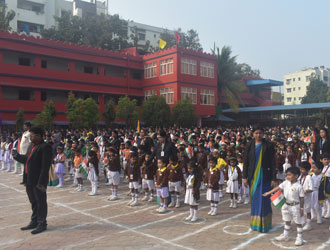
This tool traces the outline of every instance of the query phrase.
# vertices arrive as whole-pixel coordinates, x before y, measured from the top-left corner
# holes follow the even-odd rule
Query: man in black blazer
[[[49,179],[49,171],[52,160],[52,150],[51,146],[43,141],[44,132],[42,128],[35,127],[30,129],[30,138],[32,143],[28,150],[26,155],[21,155],[16,152],[13,152],[14,159],[24,165],[24,171],[23,180],[29,200],[32,206],[32,211],[31,222],[26,227],[22,227],[21,230],[35,229],[30,233],[37,234],[47,230],[47,223],[46,219],[47,215],[47,199],[46,190]]]

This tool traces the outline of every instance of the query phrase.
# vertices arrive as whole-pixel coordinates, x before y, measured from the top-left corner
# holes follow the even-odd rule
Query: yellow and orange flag
[[[160,38],[159,45],[160,49],[164,49],[166,47],[167,43],[166,41]]]

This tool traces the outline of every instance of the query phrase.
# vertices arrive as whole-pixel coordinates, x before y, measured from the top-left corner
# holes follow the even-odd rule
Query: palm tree
[[[221,54],[219,47],[214,46],[214,48],[210,50],[217,58],[218,95],[218,101],[217,114],[221,113],[222,105],[222,98],[221,94],[224,93],[227,98],[229,106],[234,112],[238,113],[239,104],[241,101],[239,93],[245,91],[246,87],[244,83],[240,81],[242,77],[240,71],[241,73],[240,66],[236,62],[236,56],[231,56],[232,51],[230,47],[224,46],[221,50]]]

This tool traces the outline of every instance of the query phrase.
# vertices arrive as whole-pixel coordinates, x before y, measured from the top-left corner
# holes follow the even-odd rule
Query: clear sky
[[[232,46],[233,55],[237,55],[237,62],[246,62],[254,68],[260,69],[262,77],[282,81],[284,74],[301,70],[302,68],[320,66],[330,67],[330,0],[198,0],[109,0],[109,8],[110,14],[118,14],[123,18],[150,25],[171,29],[176,29],[180,27],[185,31],[192,28],[198,31],[201,43],[205,52],[209,52],[215,41],[219,47],[226,45]]]

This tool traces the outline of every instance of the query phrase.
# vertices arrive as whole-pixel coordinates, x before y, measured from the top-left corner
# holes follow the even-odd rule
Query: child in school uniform
[[[323,166],[322,175],[326,177],[326,178],[330,178],[330,155],[327,153],[323,153],[325,154],[321,155],[321,159]],[[323,208],[322,214],[324,218],[329,219],[330,217],[330,194],[327,199],[325,201]]]
[[[282,218],[285,223],[284,229],[284,233],[274,239],[280,241],[289,241],[289,232],[291,228],[291,221],[294,221],[297,226],[297,237],[295,243],[296,246],[301,246],[304,242],[302,237],[303,233],[302,225],[304,222],[304,190],[303,186],[299,183],[298,178],[300,174],[299,168],[295,167],[291,167],[286,170],[286,180],[277,187],[268,192],[264,193],[263,196],[268,196],[273,193],[277,192],[278,190],[282,190],[283,194],[286,199],[286,202],[281,209],[282,214]]]
[[[56,150],[57,150],[57,154],[54,160],[55,165],[55,169],[54,173],[58,176],[59,182],[59,184],[55,187],[59,188],[63,188],[64,186],[64,176],[66,171],[65,170],[65,159],[66,159],[65,155],[63,151],[63,147],[59,146],[58,146]]]
[[[208,169],[204,178],[204,182],[207,187],[206,199],[211,202],[211,208],[208,214],[213,216],[217,215],[218,210],[219,196],[219,185],[220,173],[220,169],[216,167],[217,163],[217,159],[213,157],[210,157],[209,160],[209,169]]]
[[[74,177],[77,181],[78,182],[78,186],[76,190],[79,192],[80,192],[84,191],[83,186],[83,175],[80,170],[79,167],[82,163],[83,161],[83,157],[80,149],[79,149],[75,151],[74,164],[74,172],[75,176]]]
[[[181,185],[184,181],[183,172],[181,165],[179,164],[177,155],[171,155],[169,159],[169,163],[168,167],[169,173],[169,190],[171,197],[171,202],[168,207],[174,207],[179,208],[180,206],[180,201]]]
[[[156,181],[155,186],[157,189],[157,195],[160,199],[160,206],[157,210],[157,212],[162,213],[168,212],[167,211],[167,201],[169,194],[168,189],[169,171],[166,165],[166,160],[164,157],[160,157],[160,159],[158,159],[157,164],[158,168],[156,174]]]
[[[145,197],[141,200],[146,201],[153,202],[154,200],[155,187],[154,180],[157,169],[157,168],[153,162],[152,162],[148,164],[147,163],[150,157],[151,153],[149,152],[148,151],[145,155],[145,160],[141,168],[143,180],[142,178],[142,188],[143,188],[145,192]]]
[[[91,196],[93,196],[97,195],[98,184],[99,164],[99,160],[97,154],[94,150],[91,150],[88,154],[87,167],[88,175],[88,179],[91,183],[91,192],[87,195]]]
[[[1,137],[0,150],[0,160],[1,168],[0,170],[5,170],[4,151],[5,153],[6,140],[4,136]]]
[[[4,156],[4,161],[7,165],[7,172],[10,172],[11,170],[11,169],[13,162],[13,157],[11,153],[11,152],[13,145],[12,140],[9,136],[8,138],[7,136],[6,141]]]
[[[322,178],[322,174],[323,166],[321,162],[314,162],[316,163],[312,164],[312,178],[313,186],[312,199],[311,216],[311,220],[314,220],[316,217],[317,223],[317,224],[321,224],[323,223],[322,218],[322,206],[319,202],[318,196],[319,194],[319,189],[321,182]]]
[[[303,161],[302,163],[301,161],[299,166],[301,174],[298,180],[303,187],[305,193],[304,202],[304,211],[306,215],[307,219],[306,218],[306,223],[303,228],[304,231],[307,231],[311,230],[311,212],[312,200],[313,184],[311,175],[309,175],[309,172],[311,168],[311,166],[308,161]]]
[[[226,168],[225,173],[225,178],[227,181],[227,185],[226,192],[230,194],[231,200],[229,208],[237,208],[237,203],[238,195],[240,191],[240,188],[242,184],[242,173],[239,167],[238,166],[238,162],[236,158],[234,157],[230,157],[229,160],[229,166]]]
[[[243,197],[245,197],[244,201],[244,204],[249,204],[249,186],[245,187],[244,185],[241,185],[238,201],[238,203],[239,203],[243,202]],[[242,174],[243,172],[243,167],[244,169],[243,162],[243,158],[241,154],[238,154],[237,156],[238,166],[241,172]]]
[[[121,170],[120,159],[115,148],[111,147],[110,146],[109,151],[105,152],[104,156],[104,160],[105,168],[107,169],[107,173],[108,183],[113,186],[112,187],[112,194],[109,198],[108,200],[113,201],[117,200],[118,198],[117,189],[118,191],[118,186],[120,182],[120,174]]]
[[[131,192],[131,196],[132,198],[130,202],[127,204],[130,206],[137,206],[138,204],[138,191],[140,187],[141,179],[141,174],[140,169],[138,165],[138,154],[134,151],[130,153],[130,158],[128,162],[127,163],[125,171],[126,172],[126,176],[128,176],[129,182],[129,188]]]
[[[220,157],[219,150],[218,151],[217,149],[212,152],[213,158],[214,156],[217,160],[217,168],[221,169],[220,170],[219,188],[219,198],[222,198],[223,196],[223,187],[225,183],[225,181],[224,170],[227,165],[226,161],[222,158]]]
[[[198,208],[200,197],[200,193],[201,171],[202,171],[196,163],[192,160],[188,163],[187,169],[189,174],[186,181],[186,186],[185,201],[184,203],[189,205],[190,207],[190,215],[184,220],[189,221],[196,222],[198,219]]]

